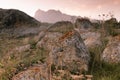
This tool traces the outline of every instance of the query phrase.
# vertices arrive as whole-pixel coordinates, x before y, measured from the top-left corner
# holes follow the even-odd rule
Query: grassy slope
[[[24,40],[24,38],[14,39],[8,39],[4,38],[6,39],[1,39],[0,42],[0,69],[4,70],[5,72],[1,75],[0,76],[0,80],[9,80],[12,76],[21,71],[33,65],[34,64],[39,63],[37,62],[43,61],[47,53],[48,52],[44,49],[38,49],[35,47],[31,47],[31,49],[27,51],[19,53],[20,52],[8,53],[11,51],[16,47],[20,46],[25,45]],[[31,46],[34,46],[32,43]]]

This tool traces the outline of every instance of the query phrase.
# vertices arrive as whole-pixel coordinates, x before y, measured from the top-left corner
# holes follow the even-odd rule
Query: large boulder
[[[101,46],[102,44],[101,40],[100,37],[101,39],[101,34],[98,32],[92,32],[89,31],[81,33],[81,36],[84,41],[85,45],[89,48],[94,48],[98,46]]]
[[[75,23],[75,26],[80,29],[87,30],[91,29],[92,27],[93,29],[91,21],[89,19],[85,18],[78,18]]]
[[[37,46],[40,47],[42,47],[46,49],[50,52],[49,55],[51,59],[51,62],[56,65],[59,66],[61,65],[60,63],[62,62],[62,66],[64,66],[70,68],[72,71],[73,69],[74,68],[72,67],[77,66],[78,72],[79,70],[82,71],[82,70],[85,71],[83,70],[87,71],[88,67],[89,59],[90,61],[90,56],[88,51],[79,33],[71,28],[68,27],[69,29],[63,33],[59,32],[60,31],[52,32],[48,30],[48,31],[42,40],[38,42]],[[58,27],[58,30],[61,29],[62,25],[61,27]],[[75,66],[70,65],[72,64]],[[51,28],[52,30],[52,27]],[[54,28],[53,29],[54,31]]]
[[[120,35],[119,35],[117,36],[116,36],[110,39],[108,43],[106,48],[104,50],[102,56],[102,60],[106,61],[104,62],[113,63],[120,63]]]
[[[49,80],[48,77],[49,79],[48,75],[49,76],[47,71],[48,71],[47,65],[45,64],[40,64],[42,65],[37,65],[29,68],[29,69],[26,70],[21,72],[13,77],[12,80]]]
[[[101,36],[101,33],[99,32],[94,31],[93,28],[93,24],[89,19],[85,18],[78,18],[75,23],[75,29],[79,32],[81,36],[84,41],[85,45],[89,48],[96,48],[94,47],[102,45],[101,38],[100,40]]]

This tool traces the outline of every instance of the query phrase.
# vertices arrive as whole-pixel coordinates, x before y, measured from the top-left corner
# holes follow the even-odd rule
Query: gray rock
[[[75,27],[80,28],[78,29],[88,30],[93,28],[92,25],[91,21],[89,19],[83,18],[78,18],[75,23]]]
[[[12,80],[49,80],[48,75],[49,77],[48,73],[48,69],[46,65],[44,64],[40,65],[31,67],[25,71],[23,71],[13,77]]]
[[[91,48],[95,48],[97,46],[101,46],[102,44],[101,40],[100,37],[101,39],[101,34],[98,32],[92,32],[89,31],[81,33],[81,36],[84,41],[84,42],[86,46],[86,47]]]
[[[66,66],[67,67],[71,70],[73,70],[74,66],[77,66],[76,70],[77,69],[81,71],[83,70],[83,71],[85,70],[86,72],[88,68],[88,64],[90,60],[90,56],[88,51],[87,48],[86,48],[84,43],[78,32],[73,30],[74,31],[70,31],[65,34],[64,34],[57,32],[48,32],[42,40],[38,42],[40,43],[36,44],[39,46],[37,47],[42,47],[46,49],[51,53],[49,53],[51,60],[51,62],[57,66],[60,66],[61,64],[61,60],[62,62],[62,66]],[[70,65],[73,64],[75,65]]]
[[[44,31],[40,33],[39,34],[36,38],[36,42],[37,40],[38,42],[36,46],[38,48],[43,48],[49,52],[49,54],[46,59],[46,61],[45,63],[40,66],[42,67],[37,67],[37,69],[33,69],[34,68],[33,66],[31,71],[31,69],[27,69],[27,70],[17,74],[17,75],[14,76],[12,80],[50,80],[48,76],[50,76],[49,72],[48,72],[50,68],[49,68],[51,64],[54,64],[56,68],[56,70],[59,70],[59,67],[63,68],[63,67],[70,71],[75,71],[75,73],[79,73],[80,75],[83,71],[87,71],[88,70],[88,66],[90,59],[90,55],[80,35],[77,31],[70,29],[68,31],[64,31],[64,33],[58,32],[60,31],[55,31],[53,32],[49,31],[50,29],[52,30],[51,26],[49,29],[44,32]],[[59,27],[57,28],[60,29],[61,29],[62,26],[61,26]],[[40,75],[42,73],[44,74],[42,74],[40,78]],[[54,28],[53,29],[54,31]],[[37,70],[37,73],[36,71]],[[41,78],[43,79],[40,79]]]
[[[114,37],[109,40],[109,42],[103,52],[102,56],[102,60],[106,61],[104,62],[113,63],[120,63],[120,35],[115,37]]]

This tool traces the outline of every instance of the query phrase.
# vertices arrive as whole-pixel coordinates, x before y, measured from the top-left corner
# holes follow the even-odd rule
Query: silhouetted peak
[[[46,12],[51,13],[62,14],[60,10],[55,10],[51,9]]]

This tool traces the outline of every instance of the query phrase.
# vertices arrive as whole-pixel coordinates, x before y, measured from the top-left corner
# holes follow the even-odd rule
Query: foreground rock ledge
[[[27,71],[23,71],[19,73],[13,77],[13,80],[49,80],[48,77],[44,78],[45,79],[40,79],[44,77],[45,76],[41,76],[40,78],[40,73],[44,73],[49,72],[48,71],[46,66],[43,65],[47,63],[54,64],[56,68],[56,70],[60,70],[59,69],[60,66],[62,70],[63,66],[65,68],[70,72],[76,70],[75,73],[79,73],[80,75],[83,71],[87,71],[88,69],[88,64],[90,60],[90,56],[88,51],[79,33],[76,31],[72,29],[72,30],[67,31],[63,33],[62,33],[58,31],[57,32],[55,31],[52,32],[50,31],[49,30],[44,32],[45,33],[44,37],[37,42],[36,47],[38,48],[42,48],[46,49],[49,53],[49,56],[47,56],[46,62],[40,66],[39,67],[38,69],[33,69],[37,67],[32,66],[32,70],[30,69],[25,70]],[[45,68],[41,70],[39,69],[44,68],[41,66],[45,66],[43,67]],[[47,73],[46,75],[46,76],[49,74]],[[47,71],[43,71],[46,70],[47,70]],[[48,66],[48,64],[46,65]],[[53,71],[52,73],[54,73]]]

